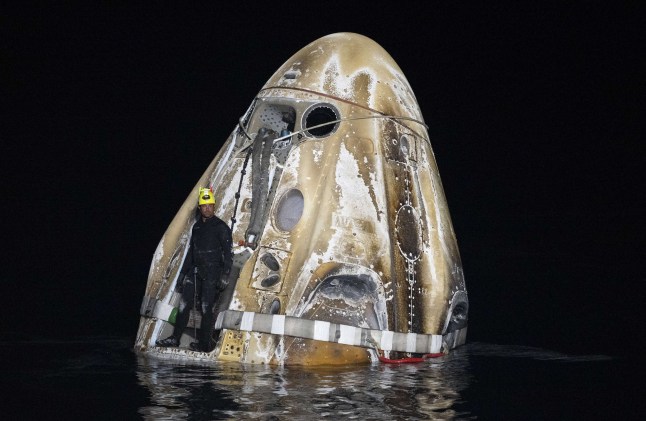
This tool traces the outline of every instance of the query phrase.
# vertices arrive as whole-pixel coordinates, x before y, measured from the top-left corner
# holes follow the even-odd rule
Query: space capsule
[[[337,33],[315,40],[288,59],[263,86],[172,221],[155,251],[141,308],[135,351],[152,357],[197,361],[226,361],[278,365],[321,365],[366,363],[445,353],[465,342],[469,304],[458,247],[434,154],[417,100],[403,72],[388,53],[373,40],[355,33]],[[199,314],[194,314],[177,348],[159,348],[154,341],[169,335],[177,308],[175,285],[195,221],[197,190],[202,186],[213,186],[216,199],[216,215],[231,225],[234,245],[234,262],[228,287],[220,297],[212,352],[194,352],[187,346],[195,337]]]

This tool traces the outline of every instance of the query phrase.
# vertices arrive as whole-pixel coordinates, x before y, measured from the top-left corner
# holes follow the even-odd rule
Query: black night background
[[[634,359],[634,373],[644,372],[641,358],[645,319],[646,237],[644,119],[644,8],[617,2],[518,2],[501,3],[423,2],[388,4],[387,9],[372,2],[275,3],[257,2],[179,4],[161,9],[158,4],[59,3],[0,6],[1,117],[3,206],[2,322],[0,331],[5,353],[12,342],[42,337],[61,340],[98,335],[134,337],[139,321],[139,310],[153,253],[167,226],[262,85],[287,58],[315,39],[334,32],[356,32],[370,37],[390,53],[408,78],[426,120],[460,248],[470,301],[468,341],[537,347],[570,354],[598,354]]]

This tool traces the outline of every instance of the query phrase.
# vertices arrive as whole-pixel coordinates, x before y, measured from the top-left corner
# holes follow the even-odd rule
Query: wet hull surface
[[[232,361],[259,364],[318,365],[364,363],[446,352],[466,342],[468,299],[458,248],[431,143],[414,94],[399,66],[377,43],[359,34],[342,33],[326,36],[307,45],[284,63],[264,86],[177,213],[160,242],[151,265],[135,347],[135,351],[165,359],[208,361]],[[186,253],[196,208],[195,197],[200,186],[214,186],[217,215],[232,225],[235,258],[229,286],[220,299],[214,351],[206,354],[186,350],[200,324],[196,317],[190,322],[178,348],[156,348],[155,341],[170,335],[179,297],[174,291],[178,271]]]

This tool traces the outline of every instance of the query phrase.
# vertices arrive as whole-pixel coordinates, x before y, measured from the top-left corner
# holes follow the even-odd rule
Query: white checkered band
[[[466,327],[443,335],[392,332],[370,329],[332,323],[326,321],[302,319],[297,317],[227,310],[219,313],[216,323],[215,328],[263,333],[288,336],[383,350],[425,354],[442,352],[443,343],[449,350],[465,343],[466,337]]]

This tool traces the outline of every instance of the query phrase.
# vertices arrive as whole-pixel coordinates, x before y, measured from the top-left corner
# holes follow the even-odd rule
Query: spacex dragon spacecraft
[[[468,299],[458,247],[440,177],[425,124],[415,96],[401,69],[384,49],[366,36],[350,33],[337,33],[315,40],[287,60],[263,86],[215,158],[194,187],[163,236],[154,255],[141,308],[135,352],[156,358],[207,362],[220,361],[278,365],[335,365],[391,361],[446,352],[466,342]],[[217,310],[215,346],[211,352],[190,351],[200,314],[194,314],[177,347],[156,347],[155,341],[171,334],[178,300],[175,286],[196,216],[196,193],[201,186],[213,186],[216,202],[215,214],[232,227],[234,260],[227,288],[221,295]]]

